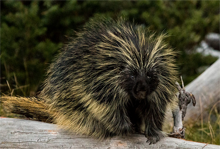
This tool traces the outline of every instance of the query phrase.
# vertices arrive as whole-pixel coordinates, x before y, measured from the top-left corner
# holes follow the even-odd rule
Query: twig
[[[173,132],[169,134],[168,135],[168,136],[178,138],[184,138],[185,136],[185,129],[183,125],[183,121],[186,114],[187,109],[187,105],[192,101],[194,107],[196,105],[196,101],[194,95],[191,93],[185,91],[185,89],[182,77],[181,76],[182,88],[181,87],[177,81],[176,84],[179,92],[178,99],[179,99],[178,108],[173,111],[172,110],[174,121],[174,125]]]

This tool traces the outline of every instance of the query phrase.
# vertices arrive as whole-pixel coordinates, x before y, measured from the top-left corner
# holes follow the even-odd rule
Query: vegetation
[[[2,2],[1,17],[1,52],[0,56],[1,60],[1,94],[8,94],[26,96],[34,96],[40,88],[40,85],[44,79],[47,68],[52,61],[54,57],[62,48],[64,44],[68,43],[70,38],[75,36],[74,31],[78,31],[91,19],[102,17],[111,17],[115,19],[122,17],[130,21],[148,28],[158,33],[166,33],[170,36],[165,40],[176,50],[180,52],[177,58],[179,66],[179,71],[183,78],[186,84],[193,80],[201,73],[200,68],[211,65],[216,59],[210,56],[204,56],[193,51],[208,32],[215,32],[219,33],[219,0],[205,1],[198,0],[178,1],[179,0],[167,1],[160,0],[154,1],[79,1],[75,0],[65,1],[18,1],[8,0]],[[205,139],[194,138],[195,132],[193,135],[189,135],[189,139],[206,142]],[[209,126],[209,123],[201,125],[203,126],[199,133],[205,130],[205,126]],[[0,115],[7,116],[3,112],[0,105]],[[219,120],[215,128],[219,130]],[[212,143],[220,144],[220,142],[217,141]]]
[[[220,115],[217,106],[220,102],[219,100],[218,102],[214,104],[212,108],[208,111],[204,111],[206,112],[210,113],[209,114],[208,120],[205,120],[201,119],[200,123],[195,124],[191,124],[187,125],[186,134],[186,139],[195,141],[199,142],[203,142],[212,144],[216,144],[220,145]]]

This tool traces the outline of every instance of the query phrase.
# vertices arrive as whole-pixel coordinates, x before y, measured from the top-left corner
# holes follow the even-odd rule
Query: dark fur
[[[174,83],[176,78],[175,63],[174,59],[175,53],[162,41],[163,35],[157,37],[139,27],[137,27],[122,20],[116,21],[100,20],[102,21],[91,21],[83,30],[76,39],[68,44],[50,67],[42,90],[38,97],[45,100],[51,111],[57,111],[53,116],[54,121],[68,129],[77,133],[84,134],[100,138],[105,138],[117,135],[123,135],[137,131],[140,133],[144,133],[151,143],[157,142],[163,135],[161,131],[167,104],[171,102],[176,91]]]

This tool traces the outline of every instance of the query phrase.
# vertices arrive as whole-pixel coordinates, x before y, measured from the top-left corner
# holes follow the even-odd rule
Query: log
[[[189,104],[187,108],[187,113],[185,119],[184,117],[184,121],[188,122],[189,121],[197,121],[200,119],[207,120],[208,116],[209,113],[205,110],[210,109],[211,109],[214,104],[216,104],[216,106],[220,107],[220,63],[220,59],[219,59],[213,64],[204,72],[197,78],[188,85],[186,87],[186,91],[191,92],[195,97],[197,101],[197,104],[194,108],[192,104]]]
[[[205,122],[208,122],[209,112],[212,107],[215,106],[220,110],[220,60],[219,58],[215,63],[210,66],[209,68],[193,81],[188,85],[185,88],[186,91],[191,93],[195,96],[196,102],[196,106],[194,106],[191,102],[187,107],[186,115],[184,118],[183,126],[187,128],[188,124]],[[173,117],[171,109],[169,108],[166,113],[166,118],[164,123],[163,130],[167,132],[170,131],[170,127],[171,128],[175,129],[175,122],[173,122]],[[180,107],[177,107],[176,111],[178,111]],[[177,127],[179,128],[183,127],[181,125]]]
[[[60,128],[56,125],[37,121],[17,119],[13,118],[0,118],[0,148],[17,148],[15,149],[22,148],[22,149],[29,148],[68,148],[97,148],[95,149],[104,148],[108,149],[123,148],[143,148],[156,149],[160,148],[161,149],[173,148],[175,149],[188,148],[203,149],[201,148],[210,149],[220,149],[220,146],[216,145],[187,141],[185,140],[166,137],[160,141],[155,144],[149,145],[146,142],[146,138],[142,135],[137,134],[133,134],[128,136],[118,137],[114,137],[110,139],[103,140],[99,140],[92,138],[80,135],[70,134]]]

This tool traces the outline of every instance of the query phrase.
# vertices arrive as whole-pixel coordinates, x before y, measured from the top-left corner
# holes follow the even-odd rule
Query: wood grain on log
[[[117,148],[131,148],[133,149],[138,148],[161,149],[176,148],[181,149],[179,148],[212,149],[220,149],[220,146],[209,144],[187,141],[185,140],[166,137],[157,143],[149,146],[146,142],[146,138],[142,135],[135,134],[133,135],[121,137],[114,137],[110,139],[104,140],[102,141],[88,137],[73,134],[69,134],[63,130],[58,128],[57,125],[35,121],[18,119],[8,118],[0,118],[0,148],[23,148],[21,149],[30,148],[63,148],[93,148],[91,149],[98,148],[114,149]]]

